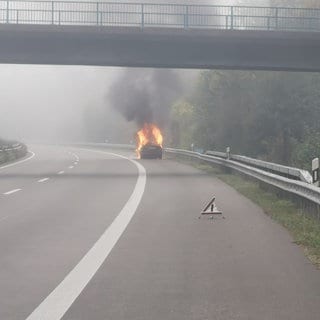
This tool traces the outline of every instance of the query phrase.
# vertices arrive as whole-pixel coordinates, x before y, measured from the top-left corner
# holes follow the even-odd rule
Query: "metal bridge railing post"
[[[144,4],[141,4],[141,28],[143,29],[145,24],[144,9]]]
[[[231,6],[231,20],[230,27],[232,31],[234,27],[234,8],[235,7]]]
[[[185,29],[189,27],[189,7],[187,4],[185,7],[184,23],[184,27]]]
[[[9,23],[9,0],[7,0],[6,13],[6,23]]]
[[[54,22],[54,1],[52,1],[51,4],[51,17],[52,15],[51,19],[51,23],[53,26]]]
[[[275,15],[275,29],[278,29],[278,8],[276,8]]]
[[[99,2],[97,2],[96,5],[96,24],[99,25]]]

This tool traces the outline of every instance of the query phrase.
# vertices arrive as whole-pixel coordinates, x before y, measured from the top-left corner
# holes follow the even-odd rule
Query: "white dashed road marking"
[[[45,178],[38,180],[39,183],[41,183],[49,180],[49,178]]]
[[[21,191],[23,189],[16,189],[3,193],[5,195],[10,195],[17,192]]]
[[[64,171],[60,171],[59,170],[58,175],[64,174]]]

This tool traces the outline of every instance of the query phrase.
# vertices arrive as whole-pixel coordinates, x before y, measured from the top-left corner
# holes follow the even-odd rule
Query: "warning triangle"
[[[215,197],[213,197],[213,198],[206,206],[201,213],[203,215],[209,215],[222,214],[222,212],[218,210],[218,209],[215,203]]]

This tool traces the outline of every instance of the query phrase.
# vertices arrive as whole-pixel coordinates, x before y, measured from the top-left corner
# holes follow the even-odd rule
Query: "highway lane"
[[[0,195],[1,195],[17,187],[22,188],[30,183],[33,183],[34,179],[38,180],[51,175],[55,175],[60,168],[64,168],[74,163],[76,159],[75,155],[69,153],[65,148],[61,148],[58,153],[55,147],[44,147],[38,146],[36,149],[37,153],[35,153],[31,150],[27,156],[22,160],[1,166],[0,167],[0,176],[1,180],[0,189]],[[45,154],[43,154],[42,150],[45,150]],[[54,157],[54,163],[52,160]]]
[[[12,172],[14,167],[10,167],[10,173],[2,172],[0,183],[4,182],[6,188],[11,175],[16,188],[23,185],[22,191],[9,196],[1,195],[0,200],[1,215],[8,216],[5,220],[0,221],[0,319],[25,319],[38,305],[63,279],[93,245],[118,214],[130,196],[137,180],[137,169],[128,161],[104,154],[99,154],[78,150],[79,162],[73,169],[69,168],[74,160],[65,148],[45,147],[33,147],[36,156],[27,163],[16,166],[17,173]],[[40,178],[50,176],[50,181],[42,183],[37,182]],[[57,174],[62,170],[66,172],[61,175]],[[21,175],[21,184],[18,183]]]
[[[318,319],[320,310],[320,274],[303,255],[302,249],[292,243],[289,233],[264,214],[260,208],[217,179],[207,176],[197,169],[168,160],[140,160],[147,173],[146,188],[141,202],[129,225],[101,267],[62,319],[82,320],[93,319],[220,319]],[[0,195],[1,215],[9,215],[7,219],[0,222],[0,319],[25,319],[59,284],[95,243],[119,213],[133,192],[138,176],[137,168],[129,161],[95,150],[91,151],[78,148],[40,147],[34,150],[37,156],[29,162],[11,169],[4,180],[0,169],[0,190],[17,187],[24,181],[23,190],[8,196]],[[198,219],[200,211],[212,195],[216,195],[218,205],[225,217],[216,220]],[[79,164],[69,169],[74,159],[70,153],[79,155]],[[50,180],[39,184],[40,177],[49,176]],[[58,175],[59,170],[65,170],[64,174]],[[132,154],[121,152],[131,158]]]

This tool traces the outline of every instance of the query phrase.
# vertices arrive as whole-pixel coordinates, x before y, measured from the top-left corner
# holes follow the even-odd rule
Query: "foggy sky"
[[[86,108],[92,107],[92,112],[96,112],[99,107],[104,107],[106,91],[117,71],[112,68],[43,66],[20,65],[0,65],[0,136],[25,140],[53,141],[67,139],[84,139],[83,122],[83,113]]]

